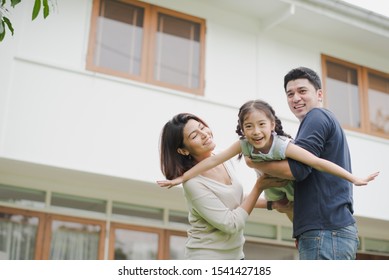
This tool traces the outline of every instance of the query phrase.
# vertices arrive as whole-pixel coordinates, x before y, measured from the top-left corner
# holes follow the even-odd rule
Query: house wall
[[[163,178],[159,168],[158,144],[162,126],[175,114],[181,112],[191,112],[204,118],[213,130],[218,150],[224,149],[237,139],[235,132],[238,108],[248,99],[261,98],[272,104],[278,115],[282,119],[285,130],[294,135],[299,124],[287,107],[283,90],[283,75],[292,68],[302,65],[321,71],[321,54],[326,54],[389,73],[389,58],[378,53],[371,53],[350,45],[340,45],[336,42],[308,35],[301,31],[278,28],[263,30],[258,19],[209,5],[204,1],[146,1],[155,4],[205,18],[207,23],[206,48],[206,87],[204,96],[198,96],[92,72],[85,70],[92,0],[58,1],[56,10],[46,20],[40,19],[30,22],[31,3],[20,3],[12,14],[15,36],[8,36],[0,46],[0,157],[44,165],[127,179],[134,182],[138,181],[150,186],[156,186],[155,181]],[[385,206],[389,191],[386,185],[389,180],[385,159],[389,157],[389,141],[367,135],[346,131],[352,155],[353,172],[361,177],[377,170],[381,171],[380,177],[366,187],[355,187],[355,210],[357,216],[389,221],[389,210]],[[256,175],[240,161],[237,165],[244,186],[249,190]],[[97,182],[92,188],[100,188],[97,193],[102,197],[113,197],[108,186],[100,187]],[[86,192],[75,187],[68,190],[76,194]],[[147,197],[139,195],[139,201],[149,204]],[[122,192],[131,195],[131,187]],[[19,174],[10,181],[17,183]],[[68,185],[78,184],[69,180]]]

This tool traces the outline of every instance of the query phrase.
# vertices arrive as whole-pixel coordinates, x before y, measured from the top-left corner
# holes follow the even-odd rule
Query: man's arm
[[[252,161],[249,157],[245,157],[246,164],[250,167],[253,168],[257,169],[271,176],[281,178],[283,179],[294,180],[294,178],[291,172],[288,161],[286,160],[269,161],[257,162],[252,162]]]

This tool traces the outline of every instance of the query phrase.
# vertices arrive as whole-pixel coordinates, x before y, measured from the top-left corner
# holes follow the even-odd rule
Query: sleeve
[[[331,122],[327,116],[322,110],[318,109],[312,109],[307,115],[304,119],[300,126],[297,137],[294,143],[299,146],[310,152],[316,156],[321,157],[325,147],[327,136],[331,128]],[[292,173],[296,181],[301,181],[305,179],[312,171],[312,167],[309,166],[295,160],[288,158],[289,165]]]
[[[286,151],[287,147],[291,141],[291,139],[290,138],[278,135],[277,134],[275,139],[276,141],[276,148],[274,152],[273,158],[276,160],[286,159]]]
[[[193,207],[201,217],[209,223],[209,224],[225,233],[232,234],[244,228],[247,219],[249,215],[244,209],[239,206],[236,208],[231,210],[221,201],[219,197],[202,183],[196,180],[188,180],[185,184],[184,190],[186,194],[187,199],[191,201]]]

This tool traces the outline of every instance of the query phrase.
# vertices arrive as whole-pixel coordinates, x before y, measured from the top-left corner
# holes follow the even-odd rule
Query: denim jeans
[[[309,230],[298,236],[298,247],[300,260],[355,260],[359,242],[358,233],[356,225],[352,225],[334,230]]]

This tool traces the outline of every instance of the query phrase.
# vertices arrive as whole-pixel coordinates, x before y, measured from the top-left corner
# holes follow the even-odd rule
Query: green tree
[[[6,34],[6,27],[10,31],[13,36],[14,33],[14,29],[11,21],[7,15],[10,13],[10,8],[14,9],[16,5],[17,5],[23,0],[0,0],[1,1],[0,6],[0,43],[4,38]],[[42,9],[43,11],[43,17],[45,18],[49,15],[50,11],[50,7],[49,2],[53,1],[51,0],[35,0],[32,13],[32,20],[36,19]],[[51,8],[53,7],[51,4]]]

